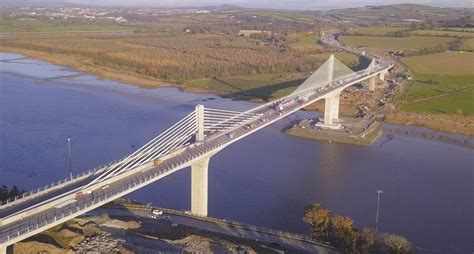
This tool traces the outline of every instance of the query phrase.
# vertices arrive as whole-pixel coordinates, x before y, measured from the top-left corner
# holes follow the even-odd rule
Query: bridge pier
[[[340,94],[340,90],[339,92],[332,94],[325,98],[325,104],[324,117],[323,121],[319,122],[315,125],[322,128],[337,129],[341,128],[341,126],[339,118],[339,112]]]
[[[195,163],[191,167],[191,213],[196,214],[202,216],[207,216],[208,212],[208,167],[210,158],[207,157]]]
[[[376,76],[373,76],[369,78],[368,81],[368,87],[369,91],[373,91],[375,90],[376,82]]]
[[[379,75],[380,80],[384,81],[385,80],[385,76],[388,72],[388,70],[383,70],[385,71],[381,71]]]
[[[0,246],[0,254],[6,254],[7,252],[7,246]]]

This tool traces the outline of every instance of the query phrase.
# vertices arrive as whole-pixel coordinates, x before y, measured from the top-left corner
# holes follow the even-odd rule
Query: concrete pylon
[[[208,169],[210,157],[208,157],[196,162],[191,166],[191,213],[202,216],[207,216],[208,212]]]
[[[333,96],[332,103],[332,116],[333,122],[337,123],[340,122],[339,115],[340,96],[340,92]]]
[[[368,81],[369,82],[368,87],[369,91],[373,91],[375,90],[376,80],[376,76],[373,76],[369,78]]]
[[[324,117],[323,121],[318,122],[316,125],[322,128],[337,129],[339,129],[341,126],[339,122],[339,108],[340,90],[339,92],[332,94],[325,98],[325,104]]]
[[[386,75],[388,71],[386,70],[382,71],[379,73],[379,75],[380,80],[383,80],[381,81],[385,80],[385,75]]]
[[[200,104],[195,107],[196,113],[196,120],[197,130],[195,139],[198,142],[204,141],[204,105],[203,105]]]
[[[334,79],[334,55],[331,55],[328,60],[329,61],[328,64],[328,83],[331,83]]]
[[[7,252],[7,246],[0,245],[0,254],[6,254]]]

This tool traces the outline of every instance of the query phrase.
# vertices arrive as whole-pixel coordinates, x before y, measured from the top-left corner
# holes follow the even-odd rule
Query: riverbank
[[[399,124],[409,126],[423,127],[434,130],[470,136],[470,137],[474,136],[474,116],[445,115],[439,114],[413,113],[405,112],[396,112],[388,114],[385,118],[385,122],[390,123]]]
[[[144,253],[159,252],[198,253],[268,253],[281,252],[296,253],[320,253],[324,254],[337,253],[332,247],[320,243],[304,236],[246,225],[230,221],[192,215],[188,213],[174,210],[149,207],[124,200],[119,200],[90,212],[86,215],[69,221],[14,245],[14,251],[18,253],[24,253],[32,249],[39,252],[44,251],[50,253],[83,253],[100,250],[105,253]],[[152,215],[152,210],[161,211],[161,215]]]
[[[93,64],[89,59],[77,56],[69,56],[26,49],[22,49],[0,46],[0,51],[18,54],[34,59],[47,61],[59,65],[64,65],[78,70],[82,72],[93,74],[100,78],[114,80],[123,83],[145,88],[175,87],[187,92],[196,93],[211,93],[220,96],[225,96],[227,92],[203,88],[203,87],[190,86],[168,83],[132,72],[121,71],[106,67]],[[470,116],[442,115],[409,113],[407,112],[394,112],[386,115],[385,122],[413,126],[418,126],[440,131],[465,135],[474,136],[474,117]],[[314,104],[307,107],[307,110],[318,110],[323,108],[323,103],[319,101]],[[346,109],[348,107],[341,107],[348,114],[352,115],[354,110]],[[263,100],[251,99],[246,100],[255,103],[261,103]],[[445,124],[447,122],[451,123],[449,125]],[[360,95],[357,95],[360,101]]]

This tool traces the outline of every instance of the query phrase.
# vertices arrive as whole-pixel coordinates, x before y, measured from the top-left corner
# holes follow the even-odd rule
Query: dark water
[[[279,131],[292,119],[286,119],[234,144],[211,159],[209,181],[209,212],[212,216],[301,233],[307,233],[308,229],[302,220],[305,205],[318,201],[335,213],[352,217],[360,226],[374,227],[377,189],[383,189],[379,230],[406,235],[416,246],[439,253],[469,253],[473,251],[473,151],[465,148],[406,136],[384,136],[374,145],[367,147],[313,141],[284,135]],[[69,69],[43,62],[24,59],[12,54],[0,54],[0,184],[16,184],[27,191],[67,176],[67,154],[66,137],[72,137],[73,167],[76,172],[91,168],[129,153],[190,112],[198,102],[211,107],[242,110],[252,107],[250,103],[236,102],[206,94],[193,94],[182,92],[174,88],[143,89],[78,73]],[[190,170],[185,169],[131,195],[130,198],[160,206],[188,210],[190,205]]]

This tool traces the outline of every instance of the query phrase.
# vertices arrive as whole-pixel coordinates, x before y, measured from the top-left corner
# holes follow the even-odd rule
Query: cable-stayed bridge
[[[383,79],[389,69],[393,67],[393,63],[373,58],[368,68],[354,72],[332,56],[292,93],[286,96],[259,106],[245,112],[222,109],[207,108],[202,105],[197,105],[195,110],[133,153],[119,160],[92,171],[87,172],[66,181],[46,187],[38,191],[26,193],[12,201],[0,206],[0,254],[6,252],[6,247],[61,223],[78,216],[143,187],[184,168],[191,167],[191,213],[207,216],[208,166],[211,157],[231,144],[321,99],[325,100],[324,120],[319,126],[336,129],[342,127],[339,118],[339,98],[341,91],[347,87],[365,80],[369,80],[369,89],[374,89],[376,75]]]

